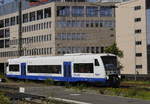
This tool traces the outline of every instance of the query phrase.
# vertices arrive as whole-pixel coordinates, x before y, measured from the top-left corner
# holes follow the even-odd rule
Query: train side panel
[[[39,57],[35,58],[29,57],[22,58],[12,59],[9,60],[9,66],[7,70],[7,76],[12,78],[26,79],[37,80],[41,80],[52,79],[56,81],[60,81],[75,82],[79,81],[94,82],[100,82],[105,83],[107,82],[107,78],[105,69],[104,65],[100,56],[102,55],[98,54],[92,54],[90,55],[85,55],[67,56],[61,56],[43,57]],[[10,65],[19,65],[19,69],[16,71],[11,71],[13,67],[13,66]]]

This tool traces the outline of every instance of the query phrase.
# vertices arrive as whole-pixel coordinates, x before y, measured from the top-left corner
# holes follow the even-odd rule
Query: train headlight
[[[121,80],[121,75],[119,75],[118,76]]]
[[[109,76],[106,76],[107,81],[109,78]]]

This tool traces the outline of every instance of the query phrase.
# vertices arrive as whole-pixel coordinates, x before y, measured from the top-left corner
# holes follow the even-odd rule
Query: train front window
[[[114,56],[101,56],[104,66],[106,70],[116,70],[117,68],[117,58]]]
[[[9,65],[9,71],[15,72],[19,71],[19,65],[15,64],[16,65]]]

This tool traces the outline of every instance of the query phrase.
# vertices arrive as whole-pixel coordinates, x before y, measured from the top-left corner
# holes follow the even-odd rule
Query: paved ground
[[[63,87],[59,86],[47,86],[39,84],[26,84],[10,83],[0,83],[0,88],[3,88],[3,86],[12,90],[18,90],[20,86],[21,87],[25,88],[25,93],[27,94],[38,95],[42,96],[49,97],[61,100],[63,99],[68,100],[72,102],[76,101],[79,104],[79,103],[82,104],[150,104],[150,101],[139,100],[137,99],[133,99],[122,97],[113,96],[109,96],[97,94],[93,92],[79,92],[75,90],[67,89]]]
[[[26,87],[25,89],[25,93],[38,95],[42,95],[47,97],[51,97],[65,99],[76,101],[81,102],[79,103],[83,104],[83,101],[86,104],[150,104],[150,101],[146,101],[142,100],[133,99],[121,97],[111,96],[107,96],[93,93],[81,92],[80,93],[74,90],[70,90],[62,87],[56,86],[45,87],[47,86],[43,87]]]

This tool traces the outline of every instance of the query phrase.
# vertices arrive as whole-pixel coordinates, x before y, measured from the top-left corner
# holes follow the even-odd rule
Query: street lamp
[[[20,0],[18,1],[18,5],[19,9],[18,7],[19,11],[19,15],[18,18],[19,26],[18,33],[19,42],[18,46],[19,44],[18,49],[19,56],[22,56],[22,1]]]

